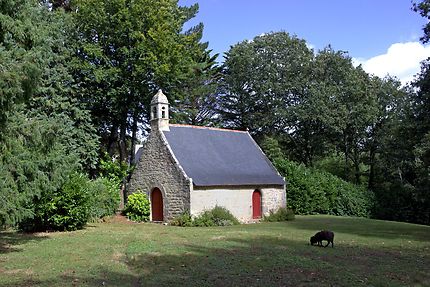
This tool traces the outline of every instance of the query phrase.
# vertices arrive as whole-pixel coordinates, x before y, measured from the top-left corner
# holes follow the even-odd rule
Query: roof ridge
[[[247,131],[238,130],[234,129],[218,128],[214,127],[198,126],[194,125],[180,124],[169,124],[169,126],[184,127],[194,128],[199,129],[204,129],[215,130],[231,132],[248,133]]]

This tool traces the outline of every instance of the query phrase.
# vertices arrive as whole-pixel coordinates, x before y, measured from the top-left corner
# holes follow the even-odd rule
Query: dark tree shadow
[[[17,246],[25,244],[28,242],[33,241],[40,241],[48,238],[47,236],[40,233],[27,233],[12,231],[0,231],[0,254],[12,252],[18,252],[22,250]]]

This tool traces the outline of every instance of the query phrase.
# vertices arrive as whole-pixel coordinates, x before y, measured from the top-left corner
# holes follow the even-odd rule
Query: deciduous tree
[[[278,32],[255,37],[252,41],[245,41],[233,46],[227,54],[224,65],[223,90],[219,98],[220,112],[223,124],[229,127],[241,129],[249,129],[252,134],[259,136],[279,132],[287,132],[292,120],[289,108],[298,104],[306,90],[306,86],[309,78],[309,69],[313,55],[306,45],[305,41],[300,39],[285,32]]]
[[[77,0],[75,4],[77,29],[77,55],[79,59],[76,68],[83,101],[89,104],[100,134],[103,138],[107,149],[113,153],[112,147],[119,146],[120,161],[127,160],[127,135],[132,134],[131,140],[134,144],[139,124],[148,125],[148,107],[151,98],[159,88],[163,89],[173,104],[175,99],[174,90],[181,85],[180,81],[195,62],[194,53],[201,36],[198,31],[183,32],[183,25],[196,14],[198,8],[197,4],[190,7],[180,7],[176,0],[160,0],[156,1],[142,0],[133,1],[117,0],[95,0],[85,1]]]

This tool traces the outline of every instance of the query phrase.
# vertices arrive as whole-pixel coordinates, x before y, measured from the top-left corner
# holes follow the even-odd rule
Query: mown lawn
[[[352,218],[325,216],[298,216],[295,221],[283,223],[266,223],[217,228],[184,228],[150,224],[132,224],[114,218],[110,222],[90,225],[84,230],[66,233],[52,233],[22,234],[14,232],[0,232],[0,286],[430,286],[430,227],[401,223]],[[335,248],[311,247],[308,243],[310,236],[320,229],[332,229],[335,233]]]

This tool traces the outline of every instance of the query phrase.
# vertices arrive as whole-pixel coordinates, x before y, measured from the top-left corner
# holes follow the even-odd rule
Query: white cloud
[[[396,76],[404,84],[413,80],[414,76],[420,71],[420,62],[430,56],[430,45],[425,46],[418,42],[408,42],[406,43],[395,43],[390,46],[385,54],[380,55],[367,59],[354,58],[352,62],[356,65],[362,64],[363,69],[367,72],[376,76],[383,77],[387,75]]]

